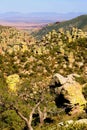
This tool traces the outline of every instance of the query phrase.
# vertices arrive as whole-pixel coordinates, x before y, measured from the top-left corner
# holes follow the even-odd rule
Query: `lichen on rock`
[[[13,92],[16,92],[17,88],[16,84],[17,86],[17,84],[20,80],[19,75],[17,74],[11,74],[13,75],[9,75],[6,80],[6,81],[8,85],[9,90]]]

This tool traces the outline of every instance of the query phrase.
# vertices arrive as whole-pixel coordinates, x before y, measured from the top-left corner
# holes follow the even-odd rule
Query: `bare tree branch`
[[[43,98],[41,98],[41,99],[35,106],[32,110],[29,116],[29,124],[31,124],[33,116],[34,113],[36,109],[40,104],[43,100]]]
[[[24,120],[28,128],[28,130],[33,130],[33,128],[31,124],[33,119],[33,114],[34,114],[36,109],[40,104],[43,100],[43,98],[41,98],[41,100],[34,106],[36,107],[33,107],[31,112],[29,116],[29,119],[28,119],[19,111],[17,107],[16,108],[13,104],[9,107],[14,110],[16,110],[14,111],[18,114],[16,115],[19,115],[22,120]]]
[[[23,115],[20,111],[19,113],[19,110],[16,108],[14,109],[15,111],[21,118],[22,119],[27,123],[28,121],[28,119],[24,116]]]
[[[47,112],[45,111],[47,111],[45,106],[43,112],[41,111],[39,106],[38,105],[38,109],[40,121],[40,126],[42,126],[44,122],[44,120],[45,120],[47,116]]]

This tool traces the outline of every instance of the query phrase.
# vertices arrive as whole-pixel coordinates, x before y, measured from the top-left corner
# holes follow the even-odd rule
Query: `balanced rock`
[[[56,91],[55,91],[58,97],[57,98],[57,102],[58,104],[56,105],[67,106],[65,107],[69,109],[70,108],[71,108],[70,111],[73,110],[72,114],[73,113],[77,113],[76,112],[78,113],[78,111],[81,112],[84,108],[86,104],[86,101],[82,93],[82,87],[79,83],[75,81],[75,77],[79,77],[79,75],[75,74],[71,74],[66,77],[63,77],[63,76],[59,74],[55,74],[53,77],[53,83],[56,83],[54,84],[53,84]]]

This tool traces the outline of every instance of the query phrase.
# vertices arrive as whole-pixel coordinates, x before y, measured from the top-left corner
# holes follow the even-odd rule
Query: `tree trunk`
[[[32,128],[31,123],[30,125],[28,121],[26,124],[27,126],[27,130],[33,130],[33,126]]]
[[[38,108],[39,115],[40,121],[40,127],[44,124],[44,120],[45,120],[47,116],[46,108],[45,106],[43,111],[42,113],[39,106]]]
[[[14,107],[14,109],[16,112],[21,118],[22,119],[24,120],[27,126],[27,129],[29,130],[33,130],[33,127],[31,125],[33,113],[31,112],[30,116],[30,120],[29,120],[24,116],[23,115],[21,112],[20,113],[16,107]]]

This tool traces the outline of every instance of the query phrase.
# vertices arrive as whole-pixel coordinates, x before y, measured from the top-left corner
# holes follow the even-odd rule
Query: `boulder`
[[[84,105],[86,102],[82,93],[82,87],[79,83],[75,82],[76,83],[66,83],[61,87],[61,91],[60,94],[62,94],[66,100],[67,100],[71,103],[70,104],[74,105],[79,104],[80,105]]]
[[[75,124],[87,124],[87,119],[80,119],[76,121]]]
[[[69,127],[69,125],[73,125],[73,126],[78,124],[79,125],[85,124],[86,126],[87,122],[87,119],[80,119],[75,121],[73,120],[66,120],[68,121],[58,123],[58,127],[59,126]]]
[[[67,110],[69,110],[69,112],[73,111],[72,112],[71,114],[75,114],[83,111],[84,108],[86,104],[86,101],[82,93],[82,87],[79,83],[75,81],[75,77],[79,77],[79,75],[75,74],[71,74],[66,77],[63,77],[63,76],[59,74],[55,74],[53,77],[53,78],[52,82],[56,83],[51,85],[54,85],[55,91],[56,95],[57,93],[57,97],[56,101],[57,105],[66,106]]]

